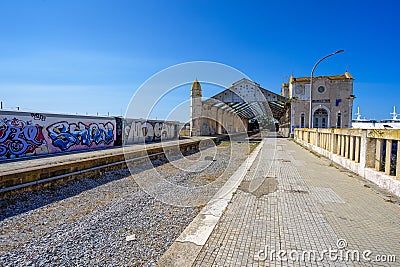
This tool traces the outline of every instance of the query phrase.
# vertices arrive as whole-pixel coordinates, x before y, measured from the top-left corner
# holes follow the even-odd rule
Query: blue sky
[[[184,62],[200,60],[220,62],[238,69],[266,88],[280,93],[280,85],[292,74],[296,76],[308,76],[316,60],[325,55],[342,48],[345,52],[322,62],[316,71],[317,75],[342,74],[347,68],[354,78],[355,106],[360,105],[364,117],[379,119],[388,118],[394,104],[400,107],[398,68],[400,53],[399,18],[400,2],[395,0],[371,1],[280,1],[92,1],[56,1],[42,0],[12,1],[0,0],[0,99],[5,107],[48,112],[119,115],[124,112],[134,91],[152,75],[172,65]],[[163,105],[171,105],[189,97],[188,87],[182,87]],[[163,117],[164,106],[156,116]],[[186,115],[181,120],[187,120]]]

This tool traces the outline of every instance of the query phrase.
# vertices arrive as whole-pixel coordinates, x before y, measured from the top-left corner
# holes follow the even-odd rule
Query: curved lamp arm
[[[340,53],[344,52],[343,48],[342,50],[338,50],[335,52],[325,56],[317,61],[313,67],[311,72],[310,81],[310,100],[309,117],[309,128],[313,128],[312,121],[312,116],[313,118],[312,111],[312,92],[313,78],[314,72],[316,68],[321,62],[327,58],[337,54]]]

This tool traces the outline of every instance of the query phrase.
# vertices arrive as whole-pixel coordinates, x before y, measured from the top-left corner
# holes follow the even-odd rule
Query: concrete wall
[[[150,120],[125,119],[112,117],[104,117],[69,115],[7,111],[0,111],[0,161],[11,159],[25,158],[40,155],[70,152],[71,151],[85,151],[123,145],[127,144],[155,142],[163,140],[172,140],[178,138],[178,132],[181,126],[178,122]]]
[[[123,145],[138,143],[151,142],[156,142],[164,140],[172,140],[178,138],[178,132],[180,128],[180,124],[176,122],[166,121],[149,120],[149,121],[144,120],[130,119],[123,119]]]
[[[294,99],[292,100],[291,111],[291,125],[293,126],[293,130],[295,128],[301,128],[301,115],[304,114],[304,126],[307,127],[309,123],[309,101],[307,101]]]
[[[41,113],[16,112],[10,111],[0,111],[0,160],[28,157],[36,155],[51,154],[72,151],[78,151],[109,147],[113,146],[116,138],[116,118],[106,117],[77,116],[71,115],[65,115]]]
[[[337,129],[295,129],[294,137],[296,141],[307,148],[316,152],[330,159],[334,162],[348,169],[373,182],[383,188],[388,190],[398,196],[400,196],[400,150],[399,146],[400,140],[400,130],[385,130]]]

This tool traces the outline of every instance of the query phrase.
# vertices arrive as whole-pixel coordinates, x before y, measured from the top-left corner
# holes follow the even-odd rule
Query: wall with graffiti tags
[[[123,126],[124,130],[123,139],[125,145],[129,144],[140,143],[156,142],[164,140],[170,140],[178,138],[178,133],[180,125],[179,123],[170,121],[161,121],[128,119],[123,119]]]
[[[116,119],[109,117],[101,117],[81,116],[50,114],[21,112],[5,111],[0,111],[0,160],[12,159],[32,156],[44,154],[50,154],[63,152],[87,150],[99,148],[104,148],[113,146],[116,139]]]

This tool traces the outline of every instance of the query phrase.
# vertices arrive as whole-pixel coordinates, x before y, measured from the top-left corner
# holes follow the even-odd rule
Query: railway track
[[[117,149],[113,149],[111,153],[107,153],[107,150],[102,150],[87,152],[87,157],[79,157],[79,154],[74,154],[78,159],[72,159],[67,155],[57,157],[42,158],[20,162],[3,163],[1,167],[0,182],[0,198],[17,192],[38,189],[84,177],[89,177],[101,174],[103,172],[127,167],[127,163],[132,164],[139,163],[149,159],[153,160],[158,158],[165,157],[165,153],[169,151],[174,151],[178,152],[177,149],[182,152],[199,148],[200,143],[209,142],[218,142],[222,137],[197,137],[185,140],[179,140],[140,146],[133,146]]]

